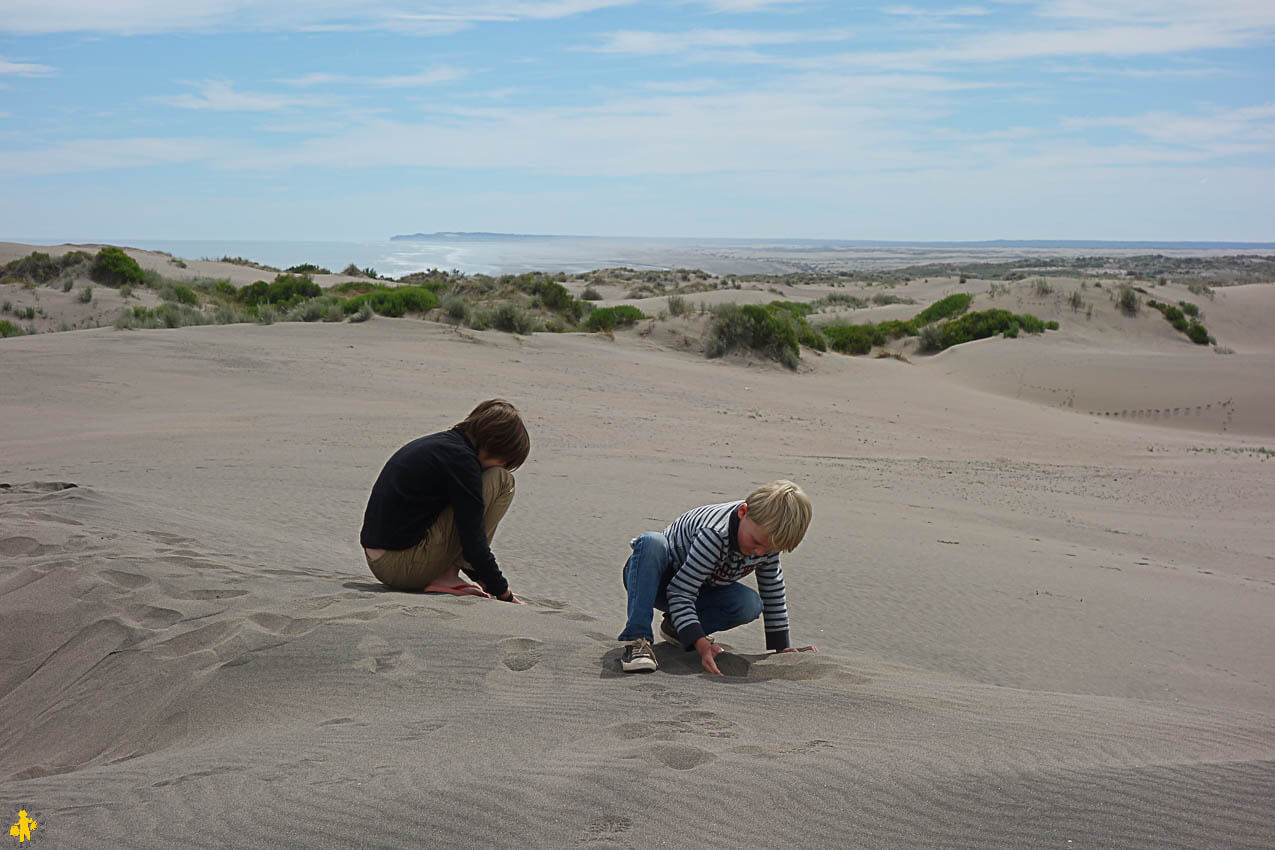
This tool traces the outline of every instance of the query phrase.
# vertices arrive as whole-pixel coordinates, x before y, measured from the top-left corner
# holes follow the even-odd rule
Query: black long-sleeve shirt
[[[413,547],[423,539],[442,511],[450,505],[453,509],[463,556],[472,569],[466,571],[481,582],[491,595],[501,595],[509,588],[486,539],[482,493],[482,468],[476,449],[461,432],[452,429],[412,440],[391,456],[372,488],[360,536],[361,546],[371,549],[403,550]]]

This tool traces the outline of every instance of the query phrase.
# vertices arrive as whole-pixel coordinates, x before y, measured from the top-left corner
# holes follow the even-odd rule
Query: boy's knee
[[[760,617],[763,611],[763,604],[759,595],[754,592],[750,594],[740,601],[739,612],[741,617],[746,622],[750,622]]]
[[[637,537],[633,542],[632,547],[635,552],[640,552],[645,556],[660,554],[667,560],[668,550],[668,542],[664,534],[660,532],[645,532]]]
[[[515,489],[515,480],[513,475],[509,470],[498,466],[485,469],[482,474],[482,482],[484,503],[489,505],[499,499],[505,499],[512,500]]]

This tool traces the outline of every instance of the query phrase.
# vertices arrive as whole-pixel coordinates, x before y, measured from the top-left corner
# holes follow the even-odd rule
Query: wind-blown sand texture
[[[909,362],[804,353],[801,373],[735,358],[713,361],[640,333],[513,336],[455,330],[411,319],[333,325],[215,326],[129,332],[107,328],[0,340],[0,804],[38,819],[35,846],[942,847],[1275,847],[1275,461],[1259,448],[1275,447],[1275,286],[1223,288],[1206,307],[1209,327],[1234,355],[1193,346],[1156,316],[1125,322],[1108,306],[1042,337],[985,340]],[[818,644],[820,654],[766,656],[760,623],[724,634],[723,679],[700,675],[695,657],[659,644],[660,672],[626,677],[616,668],[625,601],[618,577],[629,539],[700,503],[733,498],[776,476],[800,481],[816,505],[810,537],[785,561],[795,642]],[[494,548],[524,606],[384,591],[369,575],[356,541],[367,493],[385,458],[407,439],[449,426],[485,397],[508,396],[525,412],[534,445]]]

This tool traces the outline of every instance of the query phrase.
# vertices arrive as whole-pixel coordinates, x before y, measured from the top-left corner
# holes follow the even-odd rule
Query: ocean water
[[[1087,255],[1115,256],[1137,254],[1201,255],[1217,253],[1275,253],[1275,243],[1062,241],[903,242],[801,239],[703,239],[447,234],[434,234],[422,239],[356,242],[336,241],[175,240],[159,239],[97,240],[141,249],[163,251],[185,259],[219,259],[224,256],[244,258],[283,269],[308,262],[338,272],[351,264],[392,278],[432,268],[493,275],[531,271],[578,273],[600,268],[621,267],[644,269],[696,268],[717,274],[782,273],[798,271],[863,270],[901,267],[919,263],[976,261],[999,262],[1016,258]],[[84,240],[13,238],[6,241],[45,245]]]
[[[530,238],[520,237],[508,239],[346,242],[338,241],[171,240],[159,239],[97,240],[140,249],[167,252],[183,259],[219,259],[224,256],[239,257],[283,269],[308,262],[338,273],[352,263],[361,269],[372,268],[381,276],[395,277],[432,268],[493,275],[536,271],[577,273],[605,267],[658,268],[674,267],[651,261],[652,256],[661,254],[659,243],[641,239],[625,240],[563,237]],[[44,245],[57,244],[72,240],[15,238],[10,241]]]

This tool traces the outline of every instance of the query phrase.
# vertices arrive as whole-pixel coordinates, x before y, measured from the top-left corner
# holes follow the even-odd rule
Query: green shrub
[[[771,359],[775,359],[787,367],[795,369],[799,361],[799,348],[796,334],[791,324],[778,318],[764,307],[757,305],[746,305],[724,304],[713,310],[714,317],[710,325],[706,352],[708,357],[719,357],[734,349],[747,348]]]
[[[544,330],[553,333],[561,333],[567,330],[565,323],[560,319],[556,317],[551,317],[545,320],[544,325]]]
[[[63,268],[60,260],[54,260],[48,253],[40,252],[33,252],[29,255],[7,263],[3,268],[5,279],[24,280],[39,283],[47,283],[57,277]]]
[[[938,326],[933,324],[929,324],[921,328],[919,334],[919,342],[921,351],[934,352],[942,350],[942,341]]]
[[[884,345],[887,340],[874,324],[868,323],[860,324],[824,326],[822,331],[830,347],[835,351],[846,354],[860,355],[869,353],[874,346]]]
[[[438,297],[427,288],[407,286],[394,288],[383,287],[343,302],[343,307],[348,314],[361,308],[362,304],[368,304],[376,314],[389,317],[400,317],[409,312],[423,313],[438,307]]]
[[[1026,332],[1035,334],[1044,332],[1046,328],[1044,322],[1030,314],[1015,315],[1005,310],[994,309],[980,312],[968,313],[958,318],[944,322],[938,329],[940,348],[945,349],[959,344],[1000,334],[1009,337],[1016,337],[1020,329]]]
[[[101,249],[94,259],[88,274],[93,280],[104,285],[117,287],[128,283],[139,284],[145,282],[145,276],[137,262],[130,257],[119,248],[108,246]]]
[[[350,318],[350,322],[365,322],[373,316],[373,311],[371,306],[365,302],[358,306],[357,310]]]
[[[1045,323],[1045,330],[1059,330],[1059,322],[1055,320],[1051,320],[1046,322]]]
[[[0,304],[0,312],[7,313],[12,312],[13,306],[11,301],[5,300],[1,306]]]
[[[258,305],[257,316],[257,321],[261,324],[271,325],[278,319],[278,313],[276,309],[268,304]]]
[[[183,284],[178,284],[173,287],[174,294],[174,298],[178,303],[192,305],[196,304],[198,300],[196,293],[191,287]]]
[[[4,338],[23,335],[23,330],[18,326],[8,320],[0,320],[0,338]]]
[[[443,311],[444,317],[457,323],[463,323],[469,321],[471,314],[471,310],[469,304],[462,297],[451,295],[441,299],[441,306]]]
[[[494,313],[491,309],[475,310],[469,321],[469,325],[472,329],[480,331],[488,330],[493,326],[494,318]]]
[[[667,301],[667,306],[669,314],[673,316],[679,316],[688,312],[689,310],[685,297],[680,295],[669,295]]]
[[[133,292],[133,286],[129,284],[126,284],[119,287],[119,293],[122,298],[126,299],[132,296]]]
[[[916,319],[907,321],[890,320],[876,324],[877,329],[885,339],[890,340],[916,335],[918,331]]]
[[[74,279],[69,277],[62,282],[62,292],[69,292],[73,288],[74,284]]]
[[[592,286],[587,286],[580,295],[581,299],[591,301],[601,300],[602,298],[601,294]]]
[[[210,290],[215,294],[221,297],[231,299],[235,299],[237,294],[237,289],[233,284],[225,280],[214,280],[209,285]]]
[[[1184,301],[1179,301],[1179,305],[1184,314],[1193,318],[1198,318],[1200,315],[1199,307],[1192,303]]]
[[[1121,286],[1116,296],[1116,304],[1120,311],[1129,316],[1136,316],[1140,310],[1141,302],[1135,290],[1129,286]]]
[[[321,298],[314,298],[302,302],[294,306],[285,313],[281,320],[291,322],[314,322],[323,319],[327,310],[328,303]]]
[[[764,308],[778,321],[790,327],[799,344],[820,351],[827,350],[827,341],[820,332],[809,324],[805,317],[816,309],[810,305],[784,301],[772,301]]]
[[[333,301],[327,304],[323,317],[323,321],[328,322],[340,322],[345,320],[345,311],[342,305],[338,302]]]
[[[300,275],[331,274],[330,270],[318,266],[310,263],[304,263],[285,269],[286,272]]]
[[[91,302],[93,296],[92,291],[92,286],[85,286],[80,291],[78,299],[81,303],[87,303]]]
[[[1039,297],[1047,296],[1053,293],[1053,289],[1046,279],[1042,278],[1037,278],[1034,282],[1034,293]]]
[[[609,331],[619,327],[628,326],[641,319],[647,318],[639,309],[631,305],[619,305],[613,307],[599,308],[590,312],[584,323],[584,327],[591,331]]]
[[[495,306],[492,317],[492,324],[495,329],[507,332],[525,335],[533,332],[534,323],[531,317],[520,307],[514,304],[506,302]]]
[[[1212,341],[1204,325],[1197,321],[1191,321],[1186,332],[1192,342],[1202,345],[1210,343]]]
[[[973,297],[967,293],[957,293],[948,296],[930,305],[919,313],[914,320],[917,327],[964,313],[968,308]]]

